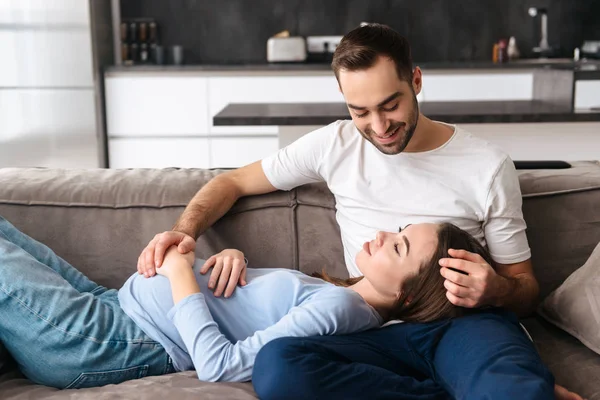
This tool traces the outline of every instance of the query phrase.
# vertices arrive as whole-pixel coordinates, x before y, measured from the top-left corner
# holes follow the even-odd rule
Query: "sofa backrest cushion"
[[[0,213],[24,232],[45,243],[95,281],[109,287],[119,287],[128,276],[135,271],[138,255],[155,234],[170,229],[189,201],[199,188],[221,171],[192,169],[78,170],[0,168]],[[207,257],[227,247],[240,248],[246,254],[251,266],[291,268],[310,273],[325,268],[332,275],[346,278],[341,241],[335,217],[335,200],[324,183],[303,186],[288,192],[278,192],[242,199],[212,228],[199,238],[197,249],[197,257]],[[600,165],[595,162],[579,162],[572,169],[520,171],[521,188],[524,197],[523,210],[528,227],[527,234],[532,249],[533,265],[544,297],[562,283],[566,277],[585,262],[600,239]]]

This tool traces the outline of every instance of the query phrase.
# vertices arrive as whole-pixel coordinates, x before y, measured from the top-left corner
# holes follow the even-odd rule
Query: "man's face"
[[[369,141],[380,151],[385,154],[398,154],[406,148],[416,128],[419,114],[419,110],[416,95],[420,90],[420,70],[416,69],[412,83],[399,79],[393,60],[381,56],[374,66],[366,70],[356,71],[339,71],[339,85],[344,96],[353,121],[363,137]]]

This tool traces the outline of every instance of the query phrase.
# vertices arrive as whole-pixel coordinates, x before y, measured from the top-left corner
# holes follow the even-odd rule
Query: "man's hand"
[[[165,253],[172,246],[177,246],[177,250],[182,254],[195,251],[196,242],[192,237],[184,233],[175,231],[167,231],[158,234],[153,238],[142,252],[138,259],[137,267],[138,273],[150,277],[156,275],[156,269],[163,264]]]
[[[171,246],[167,251],[164,257],[164,261],[160,267],[156,269],[158,275],[166,276],[170,281],[175,275],[179,275],[182,273],[186,273],[186,277],[190,275],[188,272],[192,271],[192,267],[194,263],[195,257],[194,252],[189,252],[184,254],[180,254],[176,246]],[[191,274],[192,279],[194,274]]]
[[[214,295],[218,297],[225,291],[224,296],[227,298],[233,294],[237,284],[244,286],[247,284],[246,279],[246,264],[244,255],[241,251],[234,249],[226,249],[221,252],[210,257],[201,268],[199,272],[204,275],[211,267],[214,267],[210,277],[208,287],[214,291]]]
[[[440,259],[439,263],[442,267],[440,271],[441,275],[446,279],[444,285],[447,290],[446,296],[453,305],[469,308],[475,308],[485,306],[496,306],[497,300],[506,289],[509,283],[507,279],[497,274],[493,268],[478,254],[462,250],[449,249],[449,254],[452,258],[446,258]]]

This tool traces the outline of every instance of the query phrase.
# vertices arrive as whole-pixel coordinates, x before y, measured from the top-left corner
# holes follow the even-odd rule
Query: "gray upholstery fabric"
[[[600,242],[586,263],[567,278],[565,282],[545,299],[537,312],[547,320],[575,337],[592,350],[600,355]]]
[[[96,282],[109,287],[119,287],[135,269],[138,255],[154,234],[170,228],[197,190],[219,171],[183,169],[86,170],[32,169],[8,169],[0,169],[0,213],[26,233],[48,245]],[[203,257],[227,247],[238,247],[246,253],[252,267],[287,267],[309,272],[325,269],[334,276],[346,277],[339,232],[335,219],[334,199],[324,184],[313,184],[289,191],[241,199],[227,215],[198,240],[197,255]],[[556,288],[588,258],[600,236],[600,166],[596,163],[576,163],[574,169],[546,171],[522,171],[520,177],[524,200],[524,210],[535,270],[544,296]],[[210,384],[198,381],[193,373],[180,373],[162,377],[152,377],[108,387],[73,391],[59,391],[33,385],[14,371],[0,378],[0,399],[125,398],[163,399],[167,396],[174,398],[241,399],[254,397],[251,384]],[[530,329],[544,359],[550,366],[559,381],[590,399],[600,400],[600,389],[595,383],[600,375],[600,358],[568,334],[532,319]]]
[[[257,398],[252,387],[251,383],[211,383],[199,381],[196,374],[191,371],[167,375],[150,377],[129,381],[116,385],[108,385],[103,387],[87,389],[81,389],[61,390],[33,384],[15,371],[0,378],[0,398],[4,400],[29,400],[33,399],[56,400],[70,399],[81,400],[149,399],[165,400],[169,399],[184,400],[253,400]]]
[[[538,316],[534,316],[521,321],[532,337],[544,363],[548,366],[554,375],[557,383],[565,386],[589,400],[600,400],[600,357],[572,336],[556,327]]]
[[[540,284],[542,299],[555,289],[576,269],[583,265],[600,239],[600,177],[600,165],[597,161],[587,163],[577,163],[575,168],[550,170],[521,171],[520,176],[521,189],[524,197],[523,211],[528,228],[527,234],[532,253],[532,260],[537,278]]]

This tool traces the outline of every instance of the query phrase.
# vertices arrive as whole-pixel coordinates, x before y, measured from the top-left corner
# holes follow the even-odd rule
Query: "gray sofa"
[[[47,169],[0,169],[0,213],[25,232],[48,245],[98,283],[117,288],[135,269],[138,254],[155,233],[169,229],[196,191],[219,171],[183,169],[148,170],[69,170]],[[225,247],[235,247],[244,250],[252,266],[295,268],[309,273],[325,267],[332,275],[346,276],[338,230],[334,213],[334,200],[326,186],[319,184],[305,186],[289,192],[280,192],[240,200],[231,211],[199,240],[197,250],[199,256],[209,255]],[[584,263],[600,239],[600,163],[581,162],[566,170],[519,171],[533,261],[543,297],[561,284],[569,274]],[[4,363],[0,380],[0,399],[101,399],[106,398],[175,399],[251,399],[256,397],[251,384],[209,383],[199,382],[193,372],[146,378],[100,388],[61,391],[33,384],[21,376],[4,354],[0,356],[0,365]],[[590,399],[600,400],[600,357],[571,336],[536,316],[523,320],[543,358],[555,375],[558,382]]]

